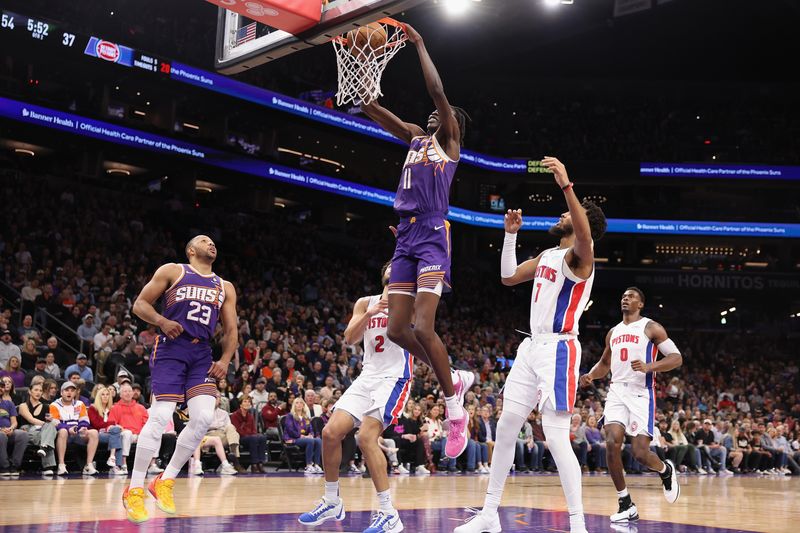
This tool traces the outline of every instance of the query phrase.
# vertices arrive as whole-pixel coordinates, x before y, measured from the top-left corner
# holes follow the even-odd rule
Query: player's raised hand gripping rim
[[[423,38],[411,25],[407,24],[402,24],[402,28],[407,37],[409,42],[416,45],[423,42]]]
[[[521,209],[513,210],[509,209],[504,217],[504,227],[506,233],[515,234],[519,231],[522,226],[522,213]]]

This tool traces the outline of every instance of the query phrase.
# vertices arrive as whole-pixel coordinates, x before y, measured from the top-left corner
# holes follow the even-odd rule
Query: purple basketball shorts
[[[195,396],[204,394],[213,396],[217,394],[216,380],[208,376],[213,363],[211,348],[207,342],[182,338],[168,339],[165,335],[158,336],[149,361],[151,372],[151,388],[156,400],[181,403]]]
[[[392,259],[389,286],[389,293],[409,294],[413,295],[417,292],[434,292],[440,295],[442,290],[450,291],[451,248],[450,225],[442,213],[431,213],[423,215],[401,219],[398,228],[397,242],[394,255]]]

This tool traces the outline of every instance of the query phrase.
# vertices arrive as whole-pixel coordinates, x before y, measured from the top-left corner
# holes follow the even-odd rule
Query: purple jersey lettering
[[[183,337],[205,341],[209,341],[213,336],[225,296],[222,279],[213,273],[207,276],[197,272],[189,265],[183,263],[181,276],[163,296],[163,316],[168,319],[179,323],[184,329]]]
[[[395,212],[403,218],[431,213],[447,214],[449,206],[449,195],[451,183],[459,161],[452,161],[440,146],[434,135],[416,137],[412,139],[402,173],[394,205]]]

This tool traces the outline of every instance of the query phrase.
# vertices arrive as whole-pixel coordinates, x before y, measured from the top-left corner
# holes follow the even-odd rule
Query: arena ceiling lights
[[[447,12],[452,15],[461,15],[468,11],[473,3],[482,1],[480,0],[443,0],[444,7]]]

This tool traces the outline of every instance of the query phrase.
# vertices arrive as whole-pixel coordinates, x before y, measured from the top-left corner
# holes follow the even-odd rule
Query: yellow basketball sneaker
[[[144,502],[145,494],[144,489],[140,487],[136,488],[132,488],[128,487],[123,494],[123,504],[127,512],[127,516],[128,520],[134,523],[141,523],[148,520],[149,516],[145,507]]]
[[[148,489],[152,496],[155,498],[157,506],[166,513],[175,514],[176,510],[173,495],[174,479],[161,480],[163,473],[157,476],[149,485]]]

